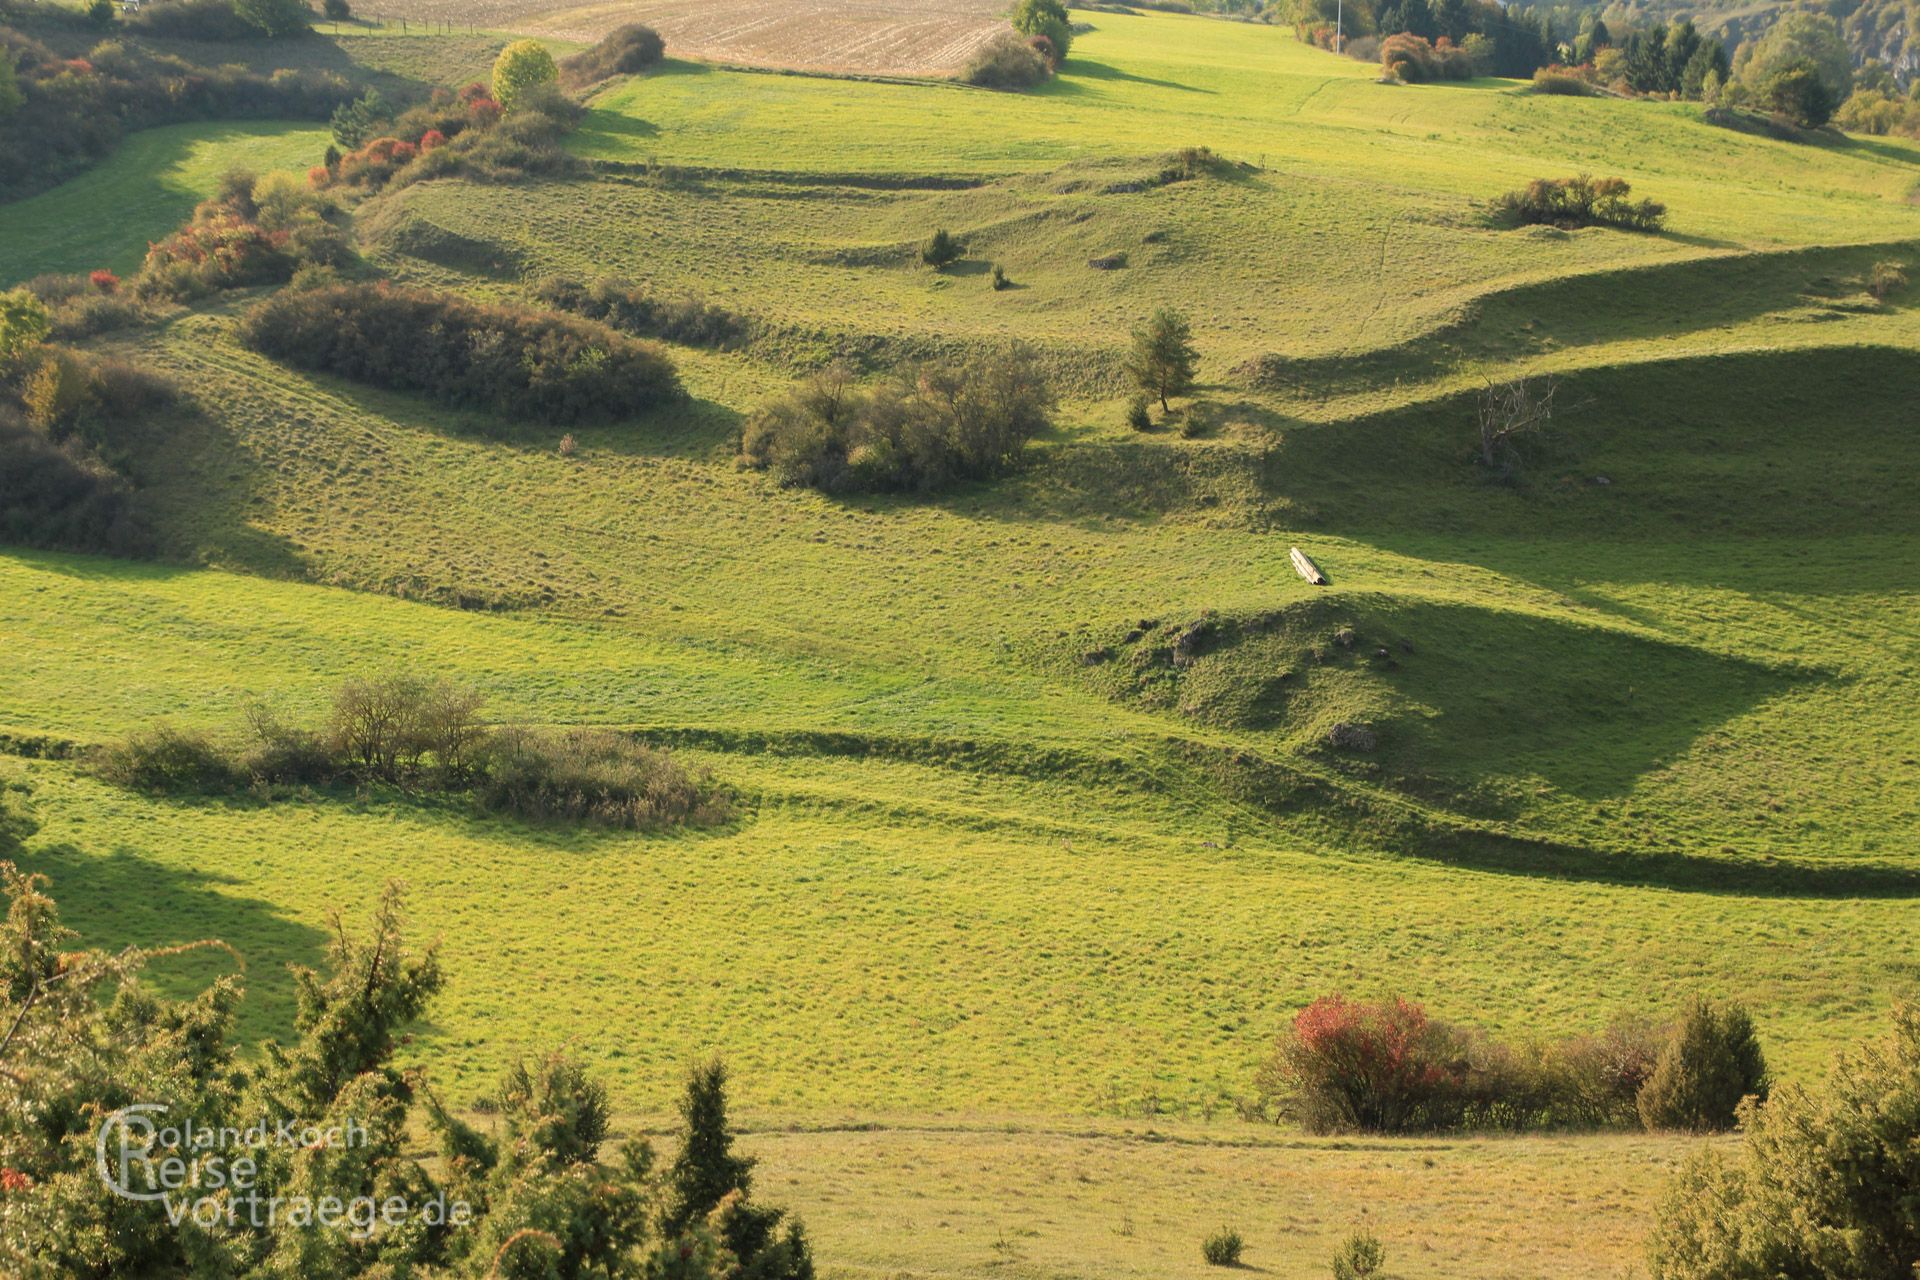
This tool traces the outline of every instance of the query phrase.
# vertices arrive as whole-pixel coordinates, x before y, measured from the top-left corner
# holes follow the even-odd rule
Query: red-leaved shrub
[[[106,269],[95,269],[89,275],[89,281],[95,289],[104,294],[112,294],[117,290],[121,282],[118,276]]]

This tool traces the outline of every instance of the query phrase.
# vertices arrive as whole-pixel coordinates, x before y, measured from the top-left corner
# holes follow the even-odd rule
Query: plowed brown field
[[[873,3],[849,3],[845,0],[628,0],[583,4],[576,0],[381,0],[365,7],[385,19],[445,21],[588,42],[625,23],[643,21],[665,37],[670,55],[747,65],[870,74],[921,76],[950,74],[962,67],[971,53],[1002,25],[1002,0],[879,0]]]

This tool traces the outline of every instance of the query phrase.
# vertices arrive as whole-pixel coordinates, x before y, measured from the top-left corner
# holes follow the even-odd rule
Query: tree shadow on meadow
[[[286,1039],[291,1033],[295,986],[288,965],[320,966],[328,939],[322,930],[291,920],[276,905],[228,889],[240,881],[214,872],[166,865],[124,846],[100,855],[63,843],[32,848],[18,860],[24,870],[46,875],[64,923],[79,933],[75,945],[114,951],[130,946],[154,948],[216,938],[235,948],[246,965],[242,972],[224,950],[202,949],[156,960],[142,973],[142,980],[165,997],[192,998],[219,977],[238,974],[246,990],[237,1015],[236,1037],[248,1045],[270,1036]],[[342,903],[350,918],[357,904]]]

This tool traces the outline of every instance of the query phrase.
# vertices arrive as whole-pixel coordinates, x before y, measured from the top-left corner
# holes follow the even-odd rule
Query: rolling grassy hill
[[[1750,999],[1776,1065],[1807,1074],[1916,987],[1920,474],[1910,407],[1920,356],[1913,295],[1867,296],[1875,262],[1916,263],[1915,152],[1879,142],[1803,148],[1712,128],[1685,105],[1532,97],[1505,83],[1395,88],[1265,27],[1099,13],[1061,81],[1030,97],[673,65],[602,92],[578,141],[588,175],[509,187],[438,180],[370,201],[356,216],[367,257],[399,279],[518,299],[544,274],[625,272],[665,298],[692,291],[751,316],[761,333],[743,352],[674,351],[691,398],[645,420],[582,430],[565,457],[556,431],[286,370],[238,342],[238,296],[100,345],[169,371],[200,406],[130,442],[172,563],[156,566],[15,551],[0,562],[0,722],[43,827],[32,854],[89,940],[228,937],[250,957],[249,1033],[284,1026],[291,992],[280,962],[315,956],[328,910],[402,874],[422,928],[445,932],[452,983],[416,1053],[466,1102],[520,1049],[565,1040],[643,1117],[660,1111],[688,1055],[723,1050],[802,1207],[845,1234],[849,1272],[1168,1274],[1200,1268],[1193,1242],[1230,1201],[1284,1274],[1311,1274],[1362,1206],[1391,1198],[1404,1275],[1588,1274],[1625,1267],[1648,1190],[1680,1144],[1660,1140],[1297,1147],[1222,1120],[1288,1012],[1325,990],[1421,997],[1445,1016],[1514,1034],[1571,1032],[1702,989]],[[618,726],[675,746],[742,794],[742,817],[723,830],[651,837],[526,827],[392,790],[163,802],[107,788],[59,753],[163,718],[220,729],[255,692],[315,715],[341,677],[400,663],[473,681],[501,719]],[[834,499],[777,488],[733,462],[743,413],[835,352],[871,367],[1017,337],[1035,343],[1069,395],[1020,475],[927,498]],[[1523,180],[1587,170],[1621,174],[1673,209],[1667,234],[1495,230],[1483,202]],[[1207,384],[1180,431],[1122,427],[1116,365],[1130,325],[1162,302],[1192,314]],[[915,1203],[915,1173],[1048,1161],[1076,1125],[1109,1126],[1073,1159],[1117,1162],[1137,1210],[1082,1181],[1030,1216],[996,1211],[1026,1184],[977,1178],[939,1208]],[[1560,413],[1513,485],[1474,465],[1472,388],[1519,371],[1560,379]],[[1558,1160],[1578,1166],[1541,1212],[1590,1227],[1589,1252],[1548,1250],[1496,1200]],[[22,274],[86,256],[87,242],[8,238]],[[1194,1125],[1191,1154],[1110,1127],[1116,1114]],[[966,238],[968,260],[936,275],[914,248],[937,225]],[[1167,182],[1165,151],[1207,145],[1231,162]],[[1334,582],[1311,589],[1286,566],[1290,544],[1311,548]],[[882,1117],[881,1151],[817,1128]],[[1470,1206],[1435,1188],[1440,1168],[1490,1189]],[[1331,748],[1338,723],[1369,725],[1375,751]],[[1309,1212],[1298,1197],[1313,1178],[1339,1188]],[[1276,1199],[1244,1205],[1248,1167]]]

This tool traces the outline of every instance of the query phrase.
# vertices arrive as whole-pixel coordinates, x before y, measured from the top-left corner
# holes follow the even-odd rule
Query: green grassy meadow
[[[0,281],[16,282],[44,272],[86,272],[100,267],[127,275],[138,269],[149,242],[165,238],[191,214],[194,205],[212,194],[221,174],[235,167],[305,169],[330,142],[325,126],[265,121],[167,126],[138,132],[96,167],[54,189],[0,207]]]
[[[1698,991],[1748,1000],[1778,1073],[1807,1079],[1920,986],[1920,583],[1919,294],[1868,295],[1875,263],[1920,267],[1919,152],[1886,139],[1799,146],[1711,127],[1693,105],[1532,96],[1508,81],[1408,88],[1252,24],[1097,13],[1061,78],[1034,95],[733,71],[680,62],[601,90],[576,141],[585,174],[507,187],[441,179],[377,197],[355,211],[363,254],[394,279],[516,300],[549,274],[626,273],[662,298],[697,292],[760,326],[744,351],[672,350],[690,397],[642,420],[561,432],[277,367],[239,342],[240,294],[95,344],[168,373],[193,399],[127,443],[166,552],[159,564],[0,549],[0,777],[26,787],[39,828],[28,853],[88,943],[228,938],[247,958],[249,1036],[285,1031],[294,963],[319,957],[331,908],[357,913],[388,875],[406,879],[418,928],[443,937],[450,985],[411,1050],[457,1103],[477,1100],[513,1056],[557,1041],[589,1061],[635,1126],[657,1124],[689,1058],[724,1053],[772,1195],[804,1211],[831,1275],[1198,1275],[1201,1232],[1243,1222],[1253,1265],[1303,1277],[1369,1212],[1405,1277],[1629,1275],[1652,1194],[1687,1140],[1632,1137],[1361,1143],[1315,1142],[1232,1118],[1277,1028],[1317,994],[1409,995],[1444,1017],[1513,1036],[1573,1034]],[[226,733],[252,694],[317,717],[341,678],[402,665],[475,683],[500,721],[620,727],[673,746],[739,793],[740,816],[721,829],[650,836],[525,825],[389,788],[163,800],[105,786],[71,752],[162,720]],[[1035,345],[1067,394],[1018,475],[929,497],[826,498],[736,466],[740,423],[757,402],[835,355],[868,369],[1017,337]],[[83,179],[0,211],[0,278],[128,262],[234,160],[303,169],[325,145],[324,128],[246,125],[142,133]],[[1530,177],[1618,173],[1672,209],[1666,233],[1493,229],[1483,203]],[[1131,325],[1162,303],[1192,317],[1205,385],[1175,422],[1144,434],[1122,425],[1119,362]],[[1560,411],[1515,484],[1493,484],[1474,460],[1472,389],[1518,372],[1558,378]],[[434,43],[402,36],[317,39],[310,53],[429,75]],[[1162,183],[1165,151],[1204,144],[1239,166]],[[915,249],[939,225],[963,236],[967,260],[935,274]],[[1357,721],[1378,731],[1376,752],[1334,751],[1328,730]],[[226,963],[190,955],[159,976],[186,991]],[[1290,545],[1310,549],[1333,583],[1309,588],[1287,566]],[[490,44],[452,41],[445,80],[467,78]]]

